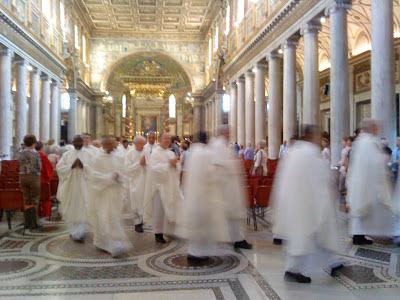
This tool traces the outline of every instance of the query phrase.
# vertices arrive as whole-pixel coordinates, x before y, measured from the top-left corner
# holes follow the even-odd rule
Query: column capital
[[[230,88],[236,88],[237,87],[237,83],[234,81],[235,82],[230,82],[229,84]]]
[[[328,6],[325,10],[325,15],[329,17],[331,14],[339,10],[348,10],[352,9],[352,6],[351,1],[347,1],[345,0],[340,1],[336,0]]]
[[[236,84],[240,83],[244,83],[245,81],[244,76],[243,78],[242,76],[238,78],[236,82],[238,83]]]
[[[307,22],[307,24],[302,27],[300,31],[301,35],[303,35],[307,33],[315,33],[321,30],[322,29],[322,25],[321,25],[320,21],[316,20],[312,20],[312,21]]]
[[[27,62],[24,58],[20,58],[18,59],[13,61],[14,64],[17,65],[23,66],[27,66],[28,63]]]
[[[278,51],[275,50],[271,52],[268,56],[268,60],[277,59],[281,59],[281,56]]]
[[[14,52],[11,50],[7,48],[3,49],[1,49],[0,52],[0,56],[7,56],[14,57]]]
[[[290,38],[288,39],[282,43],[282,48],[296,48],[299,44],[298,39],[296,38]]]
[[[265,63],[258,62],[260,63],[257,63],[255,67],[257,68],[255,69],[265,69],[263,70],[267,69],[267,64]]]
[[[49,81],[50,79],[50,77],[46,74],[42,73],[43,74],[39,77],[43,80],[41,81]]]
[[[255,75],[252,70],[248,70],[245,74],[245,78],[251,78],[255,76]]]
[[[38,68],[34,67],[31,67],[33,68],[29,71],[30,73],[35,75],[39,75],[41,72]]]
[[[60,86],[60,82],[56,80],[53,79],[51,82],[51,86],[54,87],[59,87]]]

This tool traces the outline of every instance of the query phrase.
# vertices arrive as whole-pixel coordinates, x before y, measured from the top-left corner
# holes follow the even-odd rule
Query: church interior
[[[395,150],[400,128],[400,0],[0,0],[0,157],[1,161],[0,190],[19,186],[18,181],[7,172],[17,157],[26,135],[33,135],[45,145],[50,139],[56,145],[71,143],[76,135],[88,134],[94,141],[106,136],[114,136],[133,145],[135,136],[146,136],[151,132],[155,134],[157,144],[165,132],[184,141],[198,142],[200,131],[211,137],[218,136],[221,126],[230,125],[230,145],[255,147],[262,139],[268,145],[268,181],[279,165],[281,145],[302,134],[302,125],[314,124],[329,137],[330,165],[334,167],[341,159],[343,137],[354,135],[362,122],[372,118],[380,120],[388,147]],[[324,299],[398,299],[400,290],[400,249],[390,236],[373,237],[373,245],[354,245],[348,232],[350,213],[337,204],[336,217],[339,235],[339,257],[345,268],[333,276],[327,269],[315,273],[309,286],[282,280],[286,265],[285,243],[277,245],[272,229],[272,212],[268,205],[247,207],[246,239],[254,249],[239,249],[226,245],[226,256],[212,256],[206,264],[193,265],[186,259],[187,245],[183,239],[169,238],[166,244],[155,243],[151,226],[144,223],[144,233],[136,233],[133,221],[122,213],[124,228],[134,247],[117,260],[93,245],[93,236],[89,234],[83,244],[70,239],[68,227],[55,206],[49,215],[41,217],[42,230],[24,230],[24,214],[14,207],[11,212],[1,206],[8,200],[0,195],[0,298],[9,299]],[[250,197],[257,202],[256,185]],[[57,195],[51,190],[52,200]],[[247,173],[251,166],[245,163]],[[255,182],[248,179],[249,187]]]

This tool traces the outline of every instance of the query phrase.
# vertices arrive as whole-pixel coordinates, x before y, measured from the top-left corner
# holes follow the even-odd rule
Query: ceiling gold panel
[[[210,22],[217,10],[221,6],[221,1],[213,0],[78,0],[77,3],[80,9],[90,22],[91,28],[94,34],[98,31],[103,32],[108,29],[113,32],[118,33],[119,30],[126,32],[139,33],[143,31],[149,31],[161,33],[164,31],[178,33],[190,32],[203,33],[207,32]]]

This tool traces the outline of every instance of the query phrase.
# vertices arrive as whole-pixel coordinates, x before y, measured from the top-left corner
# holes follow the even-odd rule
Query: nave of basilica
[[[400,290],[400,193],[397,177],[400,160],[400,32],[400,0],[0,0],[0,299],[384,299],[398,299]],[[337,259],[318,270],[304,267],[320,249]],[[304,246],[308,238],[315,247]]]

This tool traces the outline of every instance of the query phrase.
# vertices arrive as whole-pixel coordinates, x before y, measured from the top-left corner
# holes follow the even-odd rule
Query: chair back
[[[14,172],[19,172],[19,168],[17,160],[4,160],[2,161],[1,162],[1,166],[2,174],[9,171]]]
[[[2,189],[4,190],[0,190],[0,209],[12,211],[19,210],[23,210],[24,208],[24,198],[22,190],[12,189]]]
[[[263,180],[262,185],[265,186],[272,186],[274,181],[274,180],[270,178],[267,178]]]
[[[20,185],[19,182],[5,182],[4,185],[4,189],[20,189]]]
[[[255,195],[256,201],[257,206],[262,207],[267,207],[269,203],[271,193],[272,189],[272,186],[260,186],[258,187],[257,187]]]
[[[40,201],[50,201],[50,196],[51,198],[50,191],[50,184],[48,183],[41,182],[40,197]]]
[[[254,207],[255,205],[254,190],[252,186],[245,186],[246,190],[247,190],[248,200],[248,206],[250,207]]]

